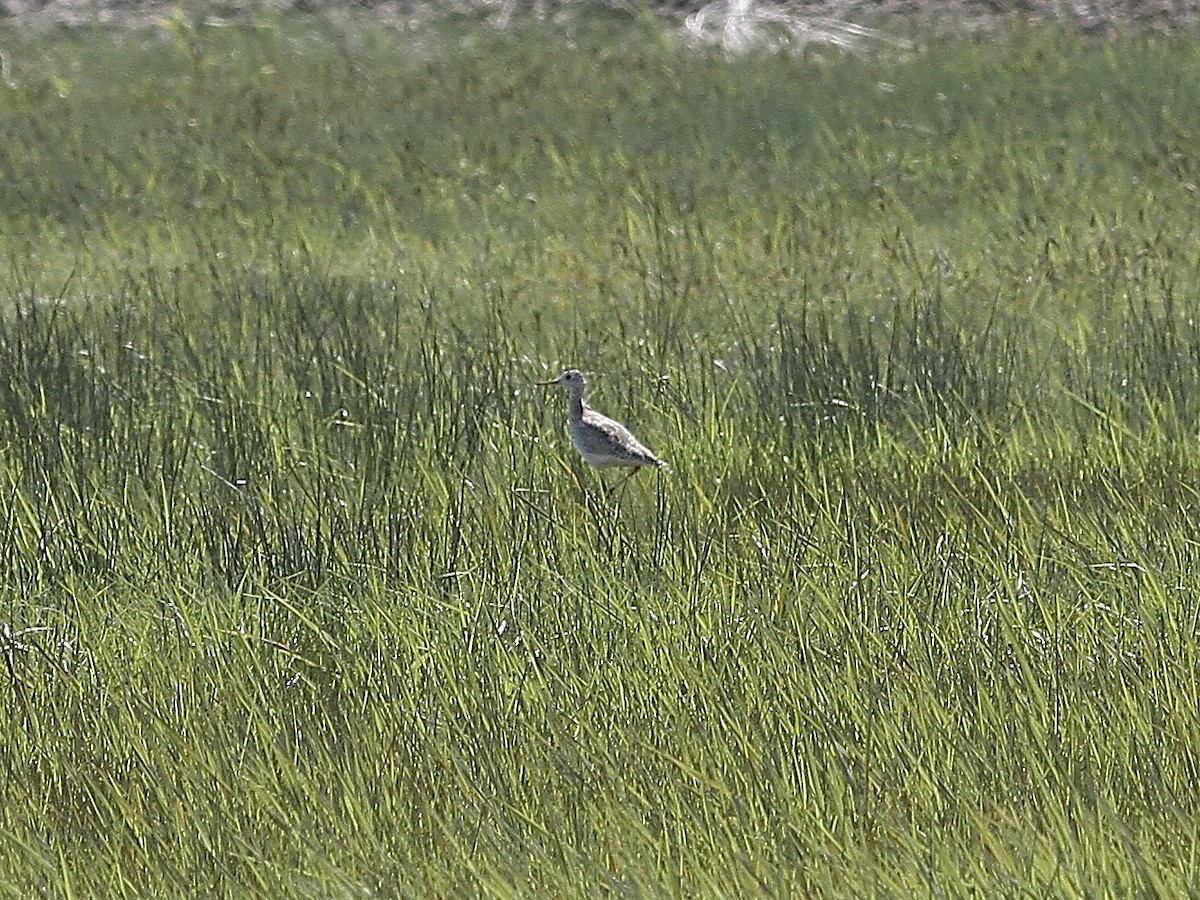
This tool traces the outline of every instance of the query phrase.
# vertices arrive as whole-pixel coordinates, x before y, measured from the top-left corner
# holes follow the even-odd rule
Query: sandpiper
[[[615,467],[630,467],[630,478],[641,468],[652,467],[667,469],[668,465],[646,447],[622,424],[595,411],[582,400],[587,383],[580,370],[569,369],[553,380],[537,383],[542,386],[561,386],[569,393],[568,427],[573,445],[586,462],[600,470]]]

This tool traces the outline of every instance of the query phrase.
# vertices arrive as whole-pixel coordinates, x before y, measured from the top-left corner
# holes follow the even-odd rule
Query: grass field
[[[0,33],[11,76],[0,92],[0,892],[8,897],[778,896],[1183,896],[1200,894],[1200,492],[1200,42],[1195,35],[1088,40],[1052,28],[1014,25],[986,37],[933,37],[914,50],[884,41],[862,53],[724,56],[687,47],[640,19],[399,35],[263,17],[220,29],[177,16],[153,32]],[[563,398],[531,387],[570,364],[591,371],[593,404],[625,421],[674,471],[638,477],[610,504],[565,438]]]

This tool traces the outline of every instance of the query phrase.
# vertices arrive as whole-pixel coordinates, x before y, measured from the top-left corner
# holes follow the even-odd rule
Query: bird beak
[[[536,382],[534,383],[538,386],[549,386],[556,385],[560,382],[557,378],[552,380]]]

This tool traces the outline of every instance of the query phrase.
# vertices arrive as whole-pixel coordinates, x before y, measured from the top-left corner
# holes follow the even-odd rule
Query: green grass
[[[933,40],[916,52],[725,57],[679,46],[646,22],[580,18],[561,26],[396,35],[369,27],[335,34],[302,20],[255,19],[222,29],[176,17],[155,33],[0,34],[16,85],[0,97],[0,691],[0,884],[4,896],[1184,896],[1200,892],[1199,629],[1200,233],[1196,221],[1200,46],[1193,35],[1091,41],[1045,27]],[[626,421],[674,470],[634,481],[611,506],[565,440],[562,398],[530,386],[569,364],[591,370],[595,406]]]

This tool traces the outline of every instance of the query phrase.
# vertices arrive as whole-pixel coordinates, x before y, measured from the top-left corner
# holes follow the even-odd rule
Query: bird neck
[[[571,419],[577,419],[582,418],[583,412],[586,406],[582,398],[583,393],[582,389],[572,389],[569,397],[568,414]]]

